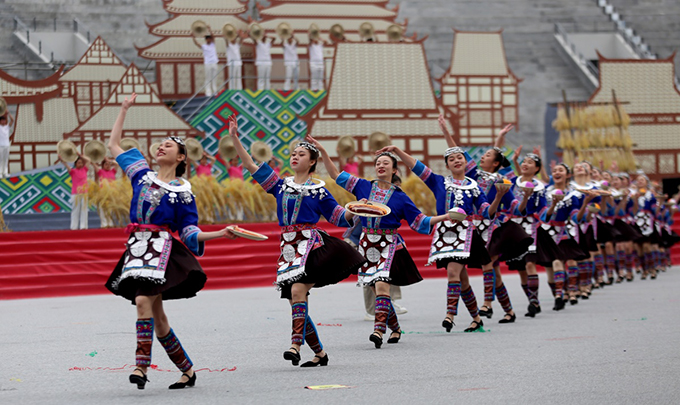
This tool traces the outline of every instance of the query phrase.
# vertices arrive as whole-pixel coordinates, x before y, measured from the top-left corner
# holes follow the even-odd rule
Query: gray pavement
[[[180,377],[156,340],[153,361],[160,370],[151,370],[146,390],[140,391],[126,381],[131,368],[119,369],[135,361],[134,306],[115,296],[96,296],[0,302],[2,326],[0,333],[3,363],[0,373],[0,404],[117,404],[121,403],[156,404],[178,401],[197,403],[271,404],[284,402],[336,404],[345,403],[471,403],[548,404],[557,402],[575,404],[680,404],[680,329],[678,312],[680,273],[677,267],[653,280],[637,281],[596,290],[591,299],[558,313],[551,310],[552,300],[542,273],[540,294],[544,311],[534,319],[523,317],[526,301],[515,275],[505,276],[510,294],[519,316],[516,324],[498,325],[500,306],[484,333],[460,334],[471,320],[461,300],[455,333],[445,334],[440,324],[445,312],[445,279],[431,279],[404,289],[402,304],[410,311],[399,318],[406,333],[399,344],[376,350],[368,340],[373,324],[364,320],[361,290],[348,283],[313,291],[310,304],[313,321],[327,325],[317,327],[331,359],[328,367],[301,370],[282,359],[282,352],[289,347],[290,307],[272,288],[203,291],[194,299],[167,303],[166,309],[173,327],[199,370],[196,387],[174,392],[166,387]],[[304,386],[340,384],[350,388],[313,391]],[[472,278],[474,291],[482,293],[482,278]],[[309,348],[303,347],[303,362],[313,357]]]

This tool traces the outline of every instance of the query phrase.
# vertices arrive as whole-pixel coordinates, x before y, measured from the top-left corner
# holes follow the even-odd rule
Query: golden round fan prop
[[[199,141],[194,138],[187,138],[185,142],[187,152],[187,156],[190,160],[195,161],[199,161],[203,156],[204,149]]]
[[[254,23],[250,26],[249,31],[249,35],[253,40],[257,41],[261,40],[264,36],[264,30],[261,25],[257,24],[258,23]]]
[[[319,40],[320,35],[320,31],[319,27],[315,24],[311,24],[308,31],[309,38],[310,40],[315,41]]]
[[[211,34],[208,26],[204,21],[200,20],[197,20],[191,24],[191,31],[194,36],[194,37],[201,38]]]
[[[344,28],[339,24],[335,24],[331,26],[330,31],[330,36],[332,40],[339,41],[343,39],[344,39]]]
[[[230,42],[236,39],[237,35],[238,35],[238,31],[234,25],[228,23],[223,26],[222,30],[223,36],[226,40]]]
[[[135,148],[139,150],[140,149],[140,145],[139,143],[136,139],[132,138],[123,138],[120,143],[120,147],[125,151]]]
[[[276,31],[277,35],[283,40],[286,40],[292,37],[293,32],[292,28],[288,23],[284,22],[282,22],[277,26]]]
[[[150,145],[148,150],[149,154],[152,158],[155,158],[161,143],[159,142],[157,142]]]
[[[233,140],[229,137],[223,137],[220,141],[218,145],[218,150],[223,159],[230,160],[237,156],[237,152],[234,146]]]
[[[396,42],[401,40],[403,35],[403,31],[402,27],[396,24],[391,24],[387,29],[387,36],[390,41],[394,41]]]
[[[56,149],[58,154],[62,161],[70,163],[74,162],[79,158],[76,145],[72,141],[66,140],[62,140],[57,143]]]
[[[250,148],[250,152],[253,158],[259,162],[267,162],[272,159],[273,153],[271,147],[265,143],[261,141],[254,141]]]
[[[93,163],[101,163],[105,159],[106,155],[106,147],[102,141],[98,140],[91,140],[85,144],[83,150],[83,154],[90,159]]]
[[[4,116],[7,111],[7,103],[5,99],[1,97],[0,98],[0,116]]]
[[[338,141],[337,145],[338,153],[341,157],[346,158],[352,157],[355,153],[356,149],[354,141],[351,136],[342,136]]]
[[[359,29],[359,33],[362,39],[368,39],[373,37],[375,32],[374,27],[370,22],[365,22],[360,25]]]
[[[378,131],[371,134],[368,139],[370,152],[374,152],[383,148],[391,144],[391,141],[388,135],[382,132]]]

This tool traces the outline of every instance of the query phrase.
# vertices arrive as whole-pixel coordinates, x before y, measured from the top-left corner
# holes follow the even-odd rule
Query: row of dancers
[[[617,173],[611,184],[620,192],[605,193],[590,177],[593,168],[586,162],[576,164],[573,170],[563,163],[554,166],[549,185],[535,178],[543,166],[540,156],[528,153],[519,167],[520,176],[516,176],[500,148],[512,126],[502,129],[495,148],[490,148],[477,163],[456,144],[440,120],[449,147],[443,155],[449,175],[441,176],[399,148],[391,145],[377,152],[374,164],[376,180],[370,181],[337,169],[323,146],[310,135],[292,151],[289,163],[295,175],[282,179],[267,163],[257,164],[239,141],[237,116],[230,117],[229,133],[244,167],[266,192],[276,197],[278,222],[281,228],[281,252],[276,265],[276,284],[282,298],[290,301],[292,317],[291,345],[282,358],[302,367],[328,366],[329,359],[310,315],[309,290],[337,283],[356,273],[360,284],[373,288],[376,294],[374,325],[368,340],[379,349],[389,328],[388,344],[398,343],[403,333],[390,296],[390,286],[409,286],[423,280],[398,230],[403,219],[416,232],[433,235],[429,263],[447,271],[447,304],[442,325],[448,333],[452,330],[461,297],[474,321],[464,331],[471,332],[483,327],[482,317],[492,318],[492,303],[497,297],[505,314],[500,323],[513,323],[516,317],[497,265],[500,260],[519,271],[529,303],[527,315],[532,317],[541,312],[536,265],[545,266],[555,299],[555,310],[563,309],[566,299],[574,303],[589,296],[593,278],[601,285],[606,277],[630,278],[636,264],[653,277],[666,263],[669,244],[678,239],[667,227],[671,223],[669,206],[657,202],[646,177],[639,175],[637,191],[628,190],[627,175]],[[177,389],[194,386],[197,378],[191,361],[169,323],[162,301],[193,297],[203,286],[207,278],[195,256],[202,256],[205,241],[218,238],[235,238],[229,227],[207,233],[198,228],[198,215],[190,184],[181,177],[187,166],[184,140],[173,136],[162,142],[155,157],[159,168],[155,173],[137,149],[124,151],[119,147],[124,120],[135,99],[135,94],[125,100],[111,133],[109,149],[131,181],[133,190],[126,250],[105,285],[113,293],[131,301],[137,308],[136,368],[128,379],[140,389],[145,388],[154,334],[183,375],[168,388]],[[311,178],[321,157],[331,178],[361,201],[379,202],[390,207],[390,213],[381,217],[358,217],[337,203],[320,180]],[[426,216],[392,180],[398,171],[398,158],[433,191],[438,215]],[[317,225],[322,215],[333,225],[349,228],[355,220],[361,220],[362,234],[357,248],[328,234]],[[467,267],[484,269],[484,305],[479,308],[467,274]],[[301,347],[307,343],[315,357],[301,364]],[[465,219],[454,220],[450,210],[465,212]],[[172,237],[172,232],[178,232],[181,242]],[[599,204],[598,211],[587,208]]]

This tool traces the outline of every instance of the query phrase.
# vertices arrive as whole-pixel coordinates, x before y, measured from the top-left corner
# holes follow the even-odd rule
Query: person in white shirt
[[[242,67],[241,50],[242,39],[247,38],[247,36],[243,31],[239,30],[236,38],[232,41],[227,41],[226,45],[227,47],[226,53],[227,59],[227,65],[229,69],[229,89],[234,90],[242,90]]]
[[[205,95],[209,97],[217,93],[218,87],[218,59],[215,42],[212,35],[208,34],[205,38],[206,43],[201,46],[203,53],[205,72],[205,87],[204,85]]]
[[[282,41],[283,49],[285,72],[284,90],[287,91],[291,89],[291,82],[293,85],[293,89],[298,90],[299,62],[297,51],[297,40],[293,35],[291,37]]]
[[[256,59],[255,64],[257,67],[258,82],[257,87],[258,90],[269,90],[271,87],[270,81],[272,64],[271,51],[272,38],[265,35],[260,39],[256,41]]]
[[[323,42],[319,40],[312,40],[310,37],[309,54],[310,76],[311,76],[310,87],[312,91],[324,90],[324,69],[323,46]]]
[[[11,114],[7,111],[6,115],[0,117],[0,178],[8,177],[9,173],[8,168],[10,147],[11,145],[10,139],[11,127],[14,120]]]

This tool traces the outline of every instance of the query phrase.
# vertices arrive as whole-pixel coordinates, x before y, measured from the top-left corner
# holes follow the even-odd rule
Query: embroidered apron
[[[277,278],[276,283],[279,288],[284,285],[293,283],[305,275],[305,265],[310,252],[315,249],[323,245],[323,241],[315,224],[296,224],[282,227],[280,239],[281,241],[281,253],[278,260]]]
[[[450,258],[459,259],[464,259],[470,257],[470,252],[473,234],[475,227],[470,215],[468,219],[454,223],[448,220],[442,222],[436,226],[431,245],[430,254],[427,265],[430,265],[439,260]]]
[[[131,235],[126,244],[126,250],[122,272],[121,276],[113,284],[113,288],[117,288],[118,284],[123,280],[129,277],[140,278],[160,284],[166,283],[165,272],[169,259],[172,247],[172,237],[168,228],[163,226],[139,224],[134,223],[128,225],[124,231]]]
[[[372,285],[377,281],[390,281],[390,271],[396,251],[404,247],[404,242],[402,238],[395,229],[363,228],[358,251],[363,256],[367,259],[367,262],[363,265],[359,271],[359,276],[358,285]]]

